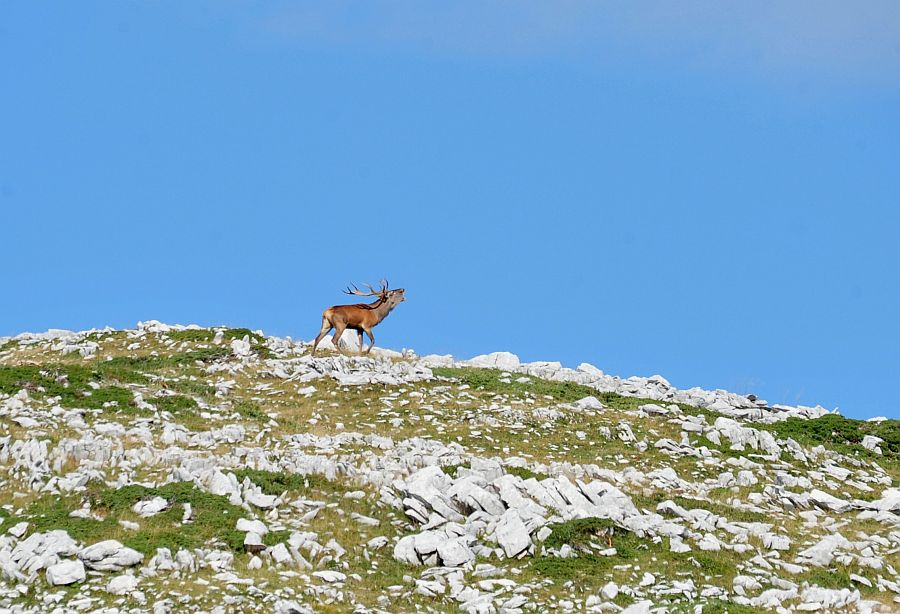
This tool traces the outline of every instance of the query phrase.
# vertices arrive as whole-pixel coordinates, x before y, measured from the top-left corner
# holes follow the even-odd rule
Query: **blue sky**
[[[125,327],[143,319],[247,326],[307,340],[316,334],[322,308],[342,301],[341,287],[386,276],[409,297],[375,332],[380,345],[462,356],[509,349],[525,360],[587,361],[614,375],[661,373],[679,387],[700,386],[755,393],[773,402],[820,404],[854,417],[900,416],[900,321],[900,9],[895,2],[821,2],[721,5],[716,2],[581,3],[165,3],[4,3],[0,11],[0,205],[5,271],[0,312],[0,335],[51,328]]]

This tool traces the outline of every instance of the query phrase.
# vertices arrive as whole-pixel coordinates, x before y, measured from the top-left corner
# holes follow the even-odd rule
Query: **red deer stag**
[[[345,329],[349,328],[358,332],[359,350],[363,354],[363,332],[367,334],[371,342],[365,354],[369,353],[376,342],[371,330],[384,319],[401,302],[405,301],[404,288],[389,290],[387,280],[381,280],[381,290],[376,290],[366,283],[370,292],[364,293],[353,285],[352,290],[349,286],[344,292],[349,295],[366,296],[378,296],[377,300],[368,304],[339,305],[330,307],[323,312],[322,324],[320,332],[314,341],[312,353],[315,354],[318,343],[334,328],[333,343],[340,353],[340,339]]]

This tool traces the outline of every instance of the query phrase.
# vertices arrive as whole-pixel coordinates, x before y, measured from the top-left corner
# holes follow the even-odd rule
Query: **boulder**
[[[574,405],[580,409],[599,410],[606,408],[596,397],[592,396],[587,396],[575,402]]]
[[[475,555],[469,547],[465,538],[460,537],[443,541],[438,546],[437,553],[442,565],[446,567],[459,567],[474,561]]]
[[[465,362],[470,366],[476,367],[491,368],[512,371],[518,369],[521,363],[516,355],[509,352],[495,352],[487,355],[479,355]]]
[[[869,435],[865,435],[863,438],[861,443],[863,447],[880,455],[882,454],[882,450],[879,444],[883,443],[883,439],[878,437]]]
[[[268,552],[274,561],[279,564],[286,564],[291,562],[292,560],[290,553],[284,543],[280,543],[269,549]]]
[[[143,554],[133,549],[126,547],[116,540],[105,540],[87,547],[80,551],[77,556],[88,568],[100,571],[119,571],[125,568],[139,564],[143,559]]]
[[[252,532],[264,537],[268,532],[268,528],[262,521],[254,519],[253,520],[242,518],[236,522],[236,530],[244,532]]]
[[[166,499],[157,496],[151,499],[137,502],[132,508],[133,511],[143,517],[150,517],[163,511],[169,507],[169,503]]]
[[[47,568],[46,573],[47,582],[51,585],[56,586],[67,585],[84,581],[86,577],[86,573],[85,568],[81,561],[77,560],[64,560]]]
[[[416,551],[415,544],[415,535],[408,535],[401,538],[394,547],[393,554],[394,559],[408,564],[417,565],[422,564]]]
[[[106,589],[107,592],[114,595],[121,595],[129,593],[136,589],[138,582],[138,578],[132,575],[124,574],[111,578],[107,584]]]
[[[505,555],[509,558],[515,557],[528,549],[531,545],[531,541],[529,533],[525,525],[515,510],[507,510],[500,519],[495,530],[494,536],[496,541],[504,551]]]

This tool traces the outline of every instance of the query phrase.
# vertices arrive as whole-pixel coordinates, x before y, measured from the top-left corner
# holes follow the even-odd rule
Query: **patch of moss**
[[[333,490],[333,486],[324,476],[316,474],[303,475],[295,473],[277,472],[247,468],[234,470],[234,473],[239,482],[248,477],[252,483],[258,486],[265,494],[278,496],[287,491],[301,491],[313,489],[324,490]]]
[[[265,546],[270,547],[277,545],[277,544],[286,542],[290,536],[291,531],[287,530],[280,531],[271,531],[263,536],[262,540]]]
[[[271,350],[265,344],[265,337],[246,328],[229,328],[223,330],[223,346],[228,346],[232,340],[248,338],[252,348],[261,358],[273,358]],[[213,329],[190,329],[181,331],[172,331],[166,334],[173,340],[182,342],[199,343],[208,344],[213,342],[217,331]]]

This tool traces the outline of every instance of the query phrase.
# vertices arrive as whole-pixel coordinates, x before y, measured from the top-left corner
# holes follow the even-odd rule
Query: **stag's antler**
[[[369,283],[364,284],[369,288],[370,292],[365,293],[358,289],[355,284],[351,284],[353,290],[349,287],[343,291],[348,295],[367,296],[383,296],[387,290],[387,284],[386,280],[382,280],[382,290],[376,290]]]

